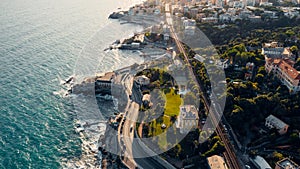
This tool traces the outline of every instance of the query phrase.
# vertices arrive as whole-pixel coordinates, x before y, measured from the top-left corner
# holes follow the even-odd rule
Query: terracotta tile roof
[[[285,72],[285,73],[293,79],[296,80],[300,80],[300,73],[288,63],[284,60],[282,60],[279,65],[280,69]]]
[[[284,72],[290,77],[295,80],[300,80],[300,73],[294,68],[293,67],[294,63],[295,62],[289,59],[279,59],[267,58],[267,63],[273,63],[271,64],[276,65]]]

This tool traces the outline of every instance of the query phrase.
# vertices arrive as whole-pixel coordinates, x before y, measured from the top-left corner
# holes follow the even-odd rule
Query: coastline
[[[82,144],[81,148],[82,150],[82,154],[79,158],[72,159],[65,163],[64,164],[64,168],[112,168],[110,167],[126,168],[122,162],[120,156],[111,153],[106,151],[105,148],[108,147],[108,149],[120,144],[116,140],[117,134],[113,135],[112,134],[111,128],[114,127],[112,121],[115,121],[118,116],[113,120],[114,116],[110,116],[108,121],[100,121],[98,120],[94,121],[82,120],[79,118],[75,125],[75,130],[79,133]],[[172,55],[166,51],[166,53],[161,51],[159,52],[154,52],[153,47],[158,49],[162,46],[156,46],[153,42],[153,46],[144,50],[144,48],[133,48],[129,47],[129,50],[137,51],[141,52],[140,57],[144,58],[145,60],[155,62],[154,60],[160,59],[165,57],[169,59],[172,58]],[[96,77],[90,77],[92,78],[87,78],[81,83],[72,86],[72,91],[75,89],[78,93],[72,92],[72,96],[77,95],[74,97],[85,97],[84,99],[93,99],[87,97],[93,96],[92,92],[86,89],[86,85],[88,85],[87,89],[91,89],[90,87],[96,84]],[[103,95],[96,94],[96,99],[98,103],[104,100],[113,102],[113,103],[117,110],[119,101],[111,96],[111,94],[107,93]],[[153,16],[148,18],[147,23],[153,24],[156,21]],[[123,72],[123,69],[132,68],[130,67],[136,68],[134,63],[133,65],[123,68],[116,70],[116,72]],[[136,22],[143,22],[144,17],[136,17]],[[119,19],[119,22],[120,25],[128,23],[130,24],[131,22],[127,22],[125,17],[125,23],[120,21],[124,21],[123,19]],[[125,112],[116,111],[113,113],[118,115]],[[128,50],[125,46],[116,49],[124,50]],[[121,154],[119,153],[124,150],[119,149],[116,154]],[[144,69],[146,65],[139,65]],[[134,26],[139,25],[132,22]],[[132,38],[141,35],[134,35]],[[156,64],[161,65],[161,62]],[[138,4],[134,4],[130,6],[137,5]],[[115,100],[117,100],[117,106],[115,101]],[[126,103],[127,107],[129,102]]]
[[[76,157],[62,162],[62,167],[65,168],[110,168],[117,165],[120,168],[127,168],[122,163],[118,161],[118,157],[117,156],[105,151],[103,147],[105,148],[107,140],[111,140],[113,136],[110,134],[109,125],[111,125],[111,120],[114,115],[113,115],[106,121],[81,121],[77,118],[74,122],[74,130],[77,132],[82,143],[81,146],[81,150],[82,152],[80,157]],[[107,94],[105,96],[97,98],[97,100],[104,102],[112,101],[111,98],[106,98]],[[135,2],[126,7],[128,8],[135,5],[144,2],[139,0],[139,2]],[[73,79],[65,81],[66,84],[60,84],[63,85],[68,85],[71,81],[71,85],[73,85]],[[64,97],[68,96],[71,97],[81,97],[82,95],[78,96],[78,95],[71,94],[69,95],[65,95]],[[70,90],[66,91],[70,93]]]

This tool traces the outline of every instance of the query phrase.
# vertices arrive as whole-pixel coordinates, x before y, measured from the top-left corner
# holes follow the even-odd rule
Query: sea
[[[140,0],[1,0],[0,7],[0,134],[0,168],[17,169],[37,168],[38,169],[47,168],[51,169],[62,168],[62,159],[70,159],[81,156],[81,142],[78,135],[74,130],[74,122],[80,110],[75,111],[74,105],[70,97],[65,97],[66,88],[61,85],[63,81],[73,74],[79,80],[97,73],[109,71],[128,66],[137,62],[142,62],[138,55],[131,52],[113,51],[103,51],[116,40],[129,37],[141,29],[136,25],[122,24],[117,20],[109,20],[108,16],[112,11],[124,10],[136,3],[140,3]],[[114,112],[104,108],[102,112],[106,118],[110,117]]]

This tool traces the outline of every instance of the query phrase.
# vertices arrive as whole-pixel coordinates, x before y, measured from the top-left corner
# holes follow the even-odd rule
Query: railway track
[[[213,124],[216,126],[216,132],[219,137],[224,144],[225,150],[226,150],[224,153],[224,157],[228,164],[230,169],[238,169],[242,168],[234,151],[234,149],[232,145],[229,140],[228,136],[223,133],[224,130],[223,125],[221,121],[219,122],[215,116],[217,114],[216,110],[214,111],[209,108],[209,105],[207,100],[205,96],[201,95],[204,101],[205,108],[208,110],[211,115]],[[179,51],[183,54],[185,62],[186,62],[189,70],[193,79],[196,83],[199,88],[202,92],[203,94],[203,87],[199,84],[197,79],[195,76],[194,71],[189,61],[188,56],[183,46],[173,28],[171,14],[169,8],[170,8],[168,4],[167,4],[165,9],[166,13],[166,18],[169,25],[171,34],[174,39]]]

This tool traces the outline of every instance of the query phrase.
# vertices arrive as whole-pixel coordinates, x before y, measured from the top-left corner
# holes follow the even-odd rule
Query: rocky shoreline
[[[75,132],[79,134],[81,142],[81,156],[73,159],[63,159],[62,166],[67,169],[78,169],[87,168],[91,169],[98,168],[128,168],[123,165],[118,155],[118,150],[114,151],[116,154],[113,154],[105,149],[112,151],[112,147],[117,147],[115,146],[119,144],[116,142],[117,132],[116,123],[122,114],[114,113],[108,120],[102,121],[96,118],[95,119],[91,119],[88,117],[83,118],[78,116],[74,122],[74,126]],[[67,95],[71,97],[80,97],[81,99],[88,100],[92,98],[96,93],[96,98],[98,102],[109,101],[107,102],[112,102],[115,107],[121,106],[119,102],[115,103],[113,97],[114,93],[110,93],[102,96],[103,95],[98,96],[102,91],[94,90],[98,83],[95,83],[95,77],[87,78],[83,82],[78,84],[74,84],[75,77],[72,76],[64,81],[62,85],[72,88],[68,91]],[[122,93],[119,88],[116,87],[117,93]]]
[[[96,122],[92,123],[76,121],[75,124],[75,130],[79,133],[82,144],[81,149],[83,154],[79,158],[75,158],[67,161],[63,163],[63,168],[70,169],[78,169],[87,168],[91,169],[102,168],[106,169],[107,168],[114,168],[123,169],[128,168],[124,165],[123,165],[119,156],[106,151],[106,149],[111,150],[112,147],[117,147],[118,143],[115,143],[117,135],[116,134],[115,123],[120,116],[119,114],[114,118],[110,118],[108,122]],[[105,127],[105,132],[101,132],[100,128],[104,129],[102,128]],[[83,130],[76,130],[80,128],[83,128]]]
[[[63,168],[92,168],[128,168],[122,162],[122,156],[119,156],[120,149],[117,137],[118,118],[123,115],[117,111],[116,117],[112,117],[107,121],[94,121],[84,120],[75,122],[75,130],[80,136],[82,144],[81,148],[82,154],[80,157],[68,160],[63,163]],[[118,98],[117,110],[123,110],[128,100],[123,96],[119,96],[124,94],[123,88],[116,84],[110,86],[115,89],[110,91],[114,93],[107,93],[100,95],[98,90],[97,86],[97,76],[87,78],[81,83],[73,85],[73,77],[65,81],[64,85],[70,83],[72,87],[72,90],[68,90],[68,95],[78,95],[81,97],[91,97],[96,96],[96,100],[100,99],[99,101],[107,96],[115,97]],[[148,60],[152,60],[153,64],[157,57],[150,57],[150,55],[160,55],[164,57],[171,54],[164,52],[158,52],[153,49],[164,49],[164,43],[159,46],[146,39],[147,43],[145,41],[145,33],[136,34],[132,37],[122,41],[118,40],[111,45],[107,50],[115,49],[126,50],[143,51],[141,56],[145,58],[149,55]],[[108,17],[111,19],[120,19],[127,15],[127,13],[123,11],[113,13]],[[125,70],[130,70],[134,65],[127,68],[119,70],[119,72],[123,72]],[[108,100],[113,101],[113,98]],[[137,20],[141,20],[139,17]],[[160,64],[164,64],[161,61]],[[170,57],[165,57],[170,59]]]
[[[110,14],[108,18],[111,19],[119,19],[127,15],[128,12],[122,11],[118,11],[120,12],[114,12],[111,14]]]

